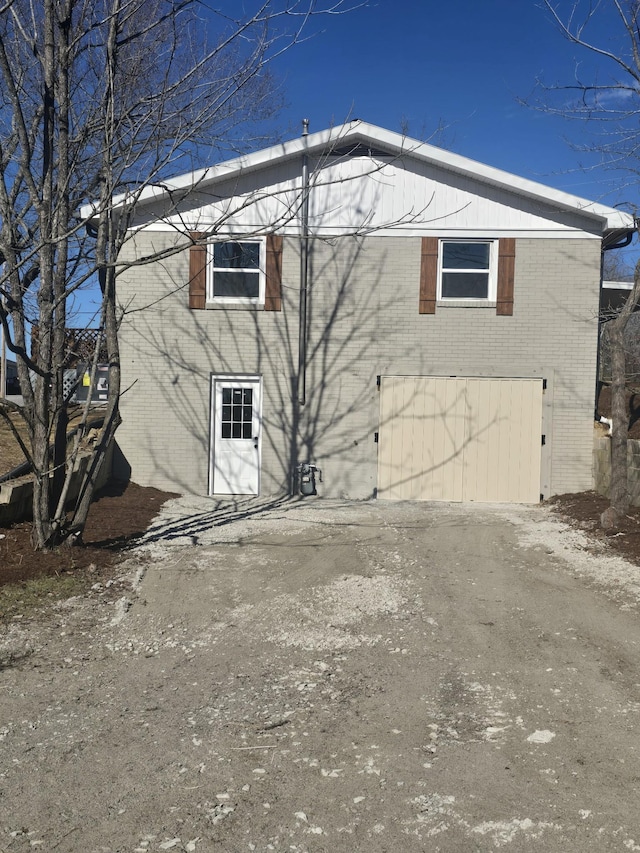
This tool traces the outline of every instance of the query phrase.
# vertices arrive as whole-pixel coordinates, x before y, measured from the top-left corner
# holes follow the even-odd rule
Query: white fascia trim
[[[275,164],[306,152],[308,155],[325,152],[332,146],[358,140],[369,143],[372,147],[388,149],[390,156],[395,157],[406,155],[444,169],[564,210],[574,211],[601,222],[605,230],[634,229],[634,219],[632,215],[547,186],[445,150],[359,120],[301,137],[203,169],[185,174],[143,189],[138,196],[136,205],[158,200],[171,192],[186,195],[202,186],[228,179],[233,176],[257,170],[264,166]],[[89,204],[81,208],[81,216],[89,220],[95,212],[95,205]],[[122,204],[127,198],[126,194],[113,198],[114,207]]]

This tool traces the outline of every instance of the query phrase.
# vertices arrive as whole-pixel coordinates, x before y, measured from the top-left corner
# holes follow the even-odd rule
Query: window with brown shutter
[[[423,237],[421,247],[420,298],[419,314],[434,314],[438,303],[463,306],[495,307],[497,315],[509,316],[513,314],[515,259],[515,238],[467,240],[451,238]]]
[[[232,306],[263,307],[268,311],[281,311],[282,304],[281,291],[283,238],[279,235],[269,235],[265,238],[230,239],[195,245],[190,248],[189,307],[195,309],[219,306]],[[194,243],[205,238],[204,234],[194,232],[190,235]]]

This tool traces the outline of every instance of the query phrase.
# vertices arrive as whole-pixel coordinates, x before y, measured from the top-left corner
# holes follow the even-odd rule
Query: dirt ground
[[[302,853],[465,853],[473,851],[630,851],[640,848],[640,817],[636,803],[640,693],[640,570],[611,550],[628,535],[603,540],[586,533],[599,509],[593,496],[565,497],[556,506],[577,516],[569,525],[550,507],[500,507],[317,500],[221,503],[186,497],[165,503],[145,534],[86,594],[14,615],[0,631],[0,850],[6,853],[40,850],[74,853],[238,853],[242,851]],[[113,528],[97,542],[129,535]]]
[[[34,552],[31,542],[31,524],[27,522],[0,529],[0,585],[20,583],[44,576],[62,576],[72,574],[86,586],[101,580],[105,581],[118,573],[118,564],[126,557],[127,551],[147,529],[163,503],[177,496],[173,494],[139,486],[134,483],[113,483],[100,493],[90,512],[84,538],[86,545],[69,550],[61,549],[51,553]],[[604,542],[614,550],[640,565],[640,508],[632,508],[618,531],[612,534],[599,530],[599,517],[607,505],[605,498],[592,492],[557,496],[547,503],[561,517],[589,533],[594,540]]]
[[[149,488],[141,487],[133,483],[113,483],[99,493],[91,508],[84,535],[85,545],[46,553],[35,551],[32,546],[31,522],[24,522],[0,529],[0,584],[20,583],[44,576],[61,576],[71,573],[77,577],[96,582],[95,574],[108,578],[109,571],[116,571],[117,564],[123,557],[123,551],[145,531],[163,503],[176,495]]]

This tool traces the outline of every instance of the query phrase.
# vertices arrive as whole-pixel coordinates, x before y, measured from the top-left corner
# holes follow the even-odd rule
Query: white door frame
[[[209,450],[209,478],[208,491],[210,495],[219,494],[237,494],[260,495],[262,420],[262,376],[254,374],[226,374],[211,374],[210,391]],[[253,389],[251,437],[242,438],[237,442],[240,453],[221,462],[224,458],[219,451],[224,440],[221,435],[222,415],[222,390],[235,387]],[[234,471],[229,473],[229,465],[233,465]],[[241,471],[242,475],[235,479]]]

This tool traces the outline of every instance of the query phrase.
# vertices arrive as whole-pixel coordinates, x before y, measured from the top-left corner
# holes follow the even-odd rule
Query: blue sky
[[[443,124],[444,130],[430,141],[460,154],[589,199],[612,205],[630,203],[640,205],[640,193],[617,175],[598,167],[598,158],[576,150],[569,143],[589,145],[591,129],[582,123],[564,120],[521,105],[517,100],[530,98],[538,78],[549,84],[571,82],[578,67],[584,80],[609,79],[612,67],[564,40],[540,0],[456,0],[369,0],[366,6],[343,15],[315,18],[307,31],[309,38],[280,57],[273,65],[287,105],[277,120],[283,139],[300,134],[302,117],[309,117],[313,132],[355,117],[398,132],[407,126],[409,135],[426,140]],[[594,35],[603,44],[619,49],[620,35],[609,13],[600,15]],[[263,0],[204,0],[203,4],[239,16],[243,9],[255,12]],[[569,13],[574,0],[553,0],[563,18]],[[78,307],[85,323],[89,312],[84,304]],[[611,0],[603,0],[604,9],[611,9]],[[317,0],[325,5],[336,0]]]
[[[592,138],[584,123],[569,121],[522,106],[518,100],[531,98],[538,78],[549,84],[571,82],[578,62],[583,79],[607,79],[611,67],[566,42],[539,0],[459,0],[455,3],[438,0],[370,0],[365,6],[343,15],[313,19],[307,32],[308,39],[285,53],[272,65],[287,105],[277,119],[278,133],[285,139],[300,134],[302,117],[310,118],[312,133],[355,117],[397,132],[408,126],[408,135],[438,144],[457,153],[580,196],[611,205],[629,202],[640,205],[640,194],[611,172],[597,167],[598,158],[575,150],[568,142],[586,146]],[[257,10],[265,0],[203,0],[203,9],[221,9],[234,18]],[[597,20],[597,37],[607,44],[620,45],[619,32],[606,15]],[[574,0],[553,0],[559,10],[568,13]],[[212,40],[216,37],[218,18],[210,14]],[[87,307],[81,303],[79,313],[86,319]],[[635,263],[635,249],[630,249],[629,258]],[[442,133],[429,139],[441,124]],[[317,0],[324,6],[336,0]]]
[[[310,118],[312,132],[353,116],[398,132],[407,124],[410,135],[426,140],[442,122],[446,129],[432,141],[460,154],[608,205],[637,200],[619,178],[600,168],[585,173],[580,166],[596,164],[597,159],[571,148],[568,139],[579,145],[589,142],[589,129],[581,123],[561,119],[520,105],[517,100],[529,98],[539,77],[549,84],[573,80],[577,61],[584,79],[608,77],[611,67],[568,43],[557,30],[548,11],[537,0],[459,0],[455,3],[430,0],[372,0],[365,8],[312,22],[313,37],[285,54],[275,65],[288,104],[280,119],[288,137],[298,134],[302,117]],[[619,35],[606,17],[598,21],[597,36],[610,45]],[[560,10],[570,10],[571,0],[555,1]]]

